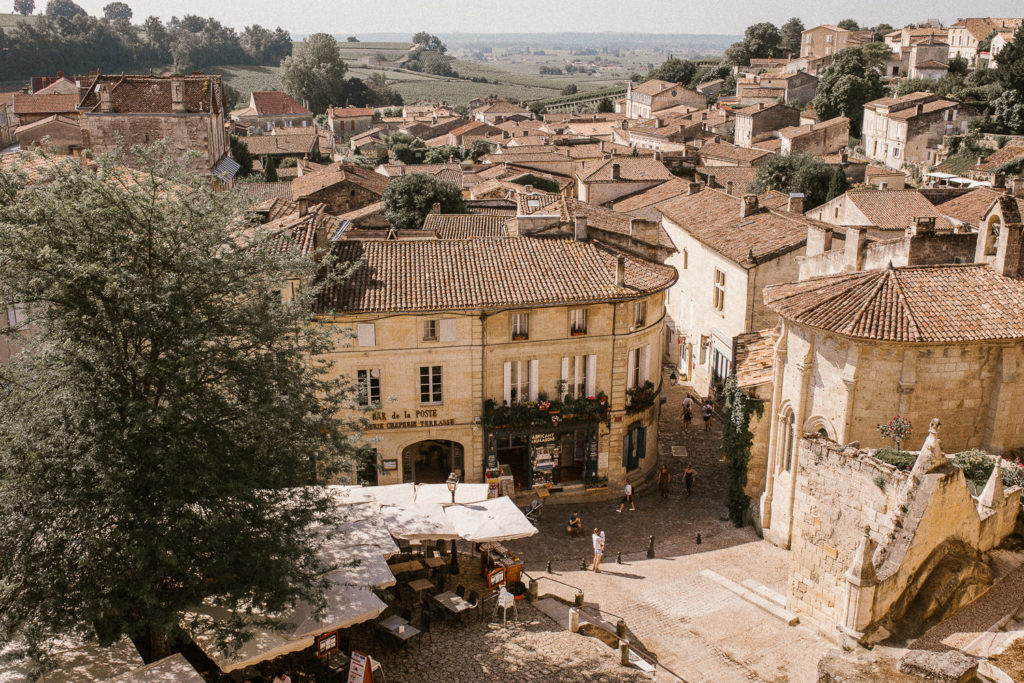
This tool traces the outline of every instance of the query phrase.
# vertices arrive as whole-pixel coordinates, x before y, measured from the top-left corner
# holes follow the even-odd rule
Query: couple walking
[[[684,399],[682,403],[683,432],[687,433],[692,421],[692,414],[696,403],[688,394]],[[704,423],[704,432],[710,431],[710,424],[713,411],[713,404],[709,398],[705,401],[701,410]]]

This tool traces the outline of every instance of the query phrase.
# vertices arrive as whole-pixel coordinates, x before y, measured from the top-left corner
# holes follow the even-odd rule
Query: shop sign
[[[372,671],[369,658],[363,653],[353,650],[351,654],[347,683],[373,683],[373,678]]]
[[[488,589],[493,590],[505,583],[505,567],[498,567],[489,573],[487,577],[488,581]]]
[[[364,431],[378,431],[395,429],[446,426],[455,425],[455,418],[439,418],[437,409],[419,409],[415,410],[396,410],[391,412],[385,411],[373,411],[370,416],[370,423]]]
[[[388,471],[396,471],[398,468],[398,459],[383,459],[382,464],[383,470]]]
[[[322,634],[316,638],[315,648],[317,655],[323,657],[338,649],[338,631],[334,631]]]

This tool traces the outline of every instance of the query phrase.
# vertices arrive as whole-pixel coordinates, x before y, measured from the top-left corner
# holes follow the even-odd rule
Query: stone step
[[[700,570],[699,575],[723,587],[748,602],[760,608],[782,620],[786,624],[792,626],[800,622],[797,616],[766,598],[744,586],[708,569]]]
[[[569,629],[569,607],[564,603],[551,597],[546,597],[537,600],[531,604],[554,621],[565,630]]]
[[[786,600],[785,596],[770,588],[751,579],[744,579],[741,583],[746,587],[772,602],[781,608],[785,609],[786,605]]]

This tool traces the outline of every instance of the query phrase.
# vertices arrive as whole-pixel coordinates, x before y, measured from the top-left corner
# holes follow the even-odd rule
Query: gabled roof
[[[971,226],[976,227],[980,225],[984,216],[992,207],[995,202],[1004,194],[1000,191],[987,187],[977,187],[961,195],[937,205],[935,209],[943,215]],[[1016,200],[1020,211],[1024,215],[1024,199],[1018,197]]]
[[[737,264],[748,268],[800,248],[806,243],[808,224],[818,224],[799,215],[770,209],[761,209],[743,218],[740,211],[744,198],[729,195],[722,191],[706,187],[691,195],[683,195],[656,205],[657,209],[667,218],[702,243]]]
[[[652,206],[660,202],[668,200],[687,192],[689,186],[689,182],[675,177],[670,180],[657,186],[629,196],[614,203],[612,207],[615,212],[627,213]]]
[[[75,112],[79,101],[78,96],[73,94],[34,94],[14,93],[13,98],[13,110],[16,115],[51,114],[70,114]]]
[[[375,111],[371,108],[356,108],[350,107],[346,108],[338,107],[328,108],[327,112],[328,116],[335,118],[351,118],[373,116]]]
[[[980,41],[987,37],[991,32],[1006,29],[1012,30],[1021,24],[1022,18],[987,18],[969,18],[961,20],[950,26],[951,29],[958,28],[965,28],[976,40]]]
[[[315,143],[318,143],[318,136],[315,132],[310,134],[282,135],[271,135],[239,136],[239,140],[245,143],[250,153],[255,156],[293,154],[298,155],[311,153]]]
[[[750,166],[708,166],[698,165],[695,170],[699,176],[707,180],[714,176],[714,183],[712,187],[724,189],[729,181],[733,182],[733,193],[742,195],[747,192],[747,188],[757,179],[757,168]]]
[[[776,327],[759,331],[737,335],[734,339],[735,354],[734,369],[738,383],[741,388],[748,388],[772,382],[774,369],[774,348],[779,336],[779,331]]]
[[[994,152],[985,158],[978,164],[971,168],[971,171],[980,172],[985,172],[992,171],[1004,164],[1024,157],[1024,146],[1017,146],[1009,145]]]
[[[589,183],[598,182],[627,182],[666,181],[676,177],[659,161],[650,157],[640,157],[624,156],[585,162],[582,168],[577,174],[580,181]],[[615,180],[612,176],[614,164],[619,166],[619,178]]]
[[[345,239],[334,242],[333,251],[341,264],[363,263],[352,276],[326,288],[315,303],[315,311],[322,314],[339,313],[485,309],[628,300],[666,289],[677,279],[675,268],[651,262],[596,242],[551,238],[509,237],[439,240],[367,240]],[[616,260],[620,255],[625,261],[625,278],[622,285],[615,282]]]
[[[731,161],[740,164],[749,165],[758,160],[771,155],[770,151],[741,147],[727,142],[705,142],[698,150],[698,155],[703,158],[711,158]]]
[[[464,239],[498,237],[506,237],[505,223],[509,220],[505,216],[485,214],[428,214],[423,225],[423,230],[432,230],[436,232],[438,239]]]
[[[271,115],[290,115],[295,114],[312,115],[311,111],[301,105],[286,93],[281,91],[253,91],[250,96],[254,106],[256,115],[260,116]]]
[[[378,195],[382,195],[391,179],[375,172],[347,162],[337,162],[315,172],[306,174],[295,179],[292,183],[292,193],[294,197],[308,196],[324,189],[340,183],[351,183]]]
[[[79,118],[66,116],[59,114],[55,114],[30,123],[19,126],[14,133],[18,135],[41,128],[47,127],[52,124],[56,124],[70,126],[75,128],[79,128]]]
[[[911,225],[915,217],[935,217],[937,230],[951,229],[952,225],[932,203],[920,191],[912,189],[874,190],[851,190],[846,193],[846,199],[858,209],[867,219],[870,225],[878,229],[903,231]]]
[[[80,110],[96,113],[100,112],[100,96],[98,90],[101,86],[109,88],[112,113],[173,113],[172,81],[182,81],[184,86],[184,108],[186,113],[219,113],[222,105],[221,92],[221,77],[217,75],[189,75],[159,76],[109,75],[99,74],[94,79],[82,99]]]
[[[963,264],[896,268],[840,274],[814,278],[799,282],[765,287],[764,302],[783,318],[848,336],[893,342],[957,342],[1024,338],[1024,282],[1001,276],[985,264]]]
[[[631,87],[631,92],[653,96],[674,88],[685,89],[681,84],[673,83],[667,81],[656,79],[652,79]]]

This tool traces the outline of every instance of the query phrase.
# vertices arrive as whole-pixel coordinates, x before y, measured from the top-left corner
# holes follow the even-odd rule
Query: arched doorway
[[[402,482],[407,483],[444,483],[452,471],[460,475],[460,479],[465,480],[464,467],[464,447],[457,442],[446,440],[432,439],[418,442],[404,448],[402,452]]]

